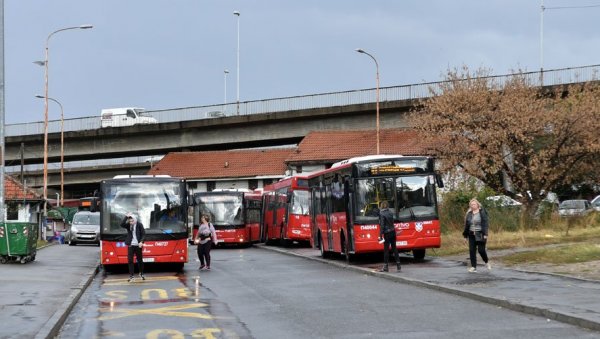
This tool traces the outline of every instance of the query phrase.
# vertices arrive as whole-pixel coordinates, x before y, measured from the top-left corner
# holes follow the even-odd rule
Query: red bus
[[[261,240],[268,244],[278,242],[283,245],[287,245],[294,241],[305,242],[309,243],[311,238],[311,223],[309,211],[309,190],[307,177],[303,176],[292,176],[294,177],[285,178],[273,184],[265,186],[263,196],[263,227],[261,236]]]
[[[208,214],[216,231],[219,244],[241,244],[248,245],[259,240],[260,204],[259,194],[248,191],[232,190],[216,190],[209,192],[203,192],[195,193],[193,197],[194,201],[194,229],[200,224],[200,216],[203,214]]]
[[[101,263],[105,268],[118,264],[127,264],[127,248],[124,242],[126,237],[126,230],[120,226],[127,213],[133,213],[143,225],[146,231],[146,237],[143,249],[143,261],[149,263],[170,263],[175,265],[180,271],[188,260],[187,193],[185,180],[166,176],[117,176],[113,179],[101,181],[101,210],[100,217]]]
[[[394,215],[397,234],[397,248],[402,252],[412,251],[415,260],[423,260],[427,248],[439,248],[441,244],[441,235],[436,194],[436,186],[443,187],[442,179],[434,172],[434,158],[424,156],[377,155],[349,159],[335,164],[331,168],[311,174],[308,179],[311,192],[313,232],[312,245],[319,248],[323,257],[335,252],[344,255],[349,262],[354,254],[383,251],[383,244],[378,243],[379,231],[378,205],[382,201],[387,201]]]

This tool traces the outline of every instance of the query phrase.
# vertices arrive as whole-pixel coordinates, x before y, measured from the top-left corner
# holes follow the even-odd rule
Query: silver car
[[[100,212],[80,211],[74,215],[67,241],[69,245],[73,246],[79,243],[87,243],[100,244],[99,234],[100,232]]]
[[[566,200],[560,203],[559,208],[559,212],[560,216],[564,217],[579,216],[583,216],[589,214],[592,210],[590,202],[582,199],[576,200]]]

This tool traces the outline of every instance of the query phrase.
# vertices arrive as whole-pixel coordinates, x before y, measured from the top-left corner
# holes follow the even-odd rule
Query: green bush
[[[474,198],[481,202],[488,213],[490,221],[490,232],[496,232],[501,230],[510,231],[515,231],[519,229],[521,214],[521,208],[516,206],[508,207],[495,206],[486,201],[486,198],[497,194],[489,188],[479,188],[473,183],[467,183],[462,186],[452,191],[444,193],[442,196],[439,210],[442,233],[447,234],[448,232],[461,231],[464,229],[464,220],[469,201]]]

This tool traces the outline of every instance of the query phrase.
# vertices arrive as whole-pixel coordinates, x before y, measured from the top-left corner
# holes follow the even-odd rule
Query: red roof
[[[331,163],[354,157],[376,154],[376,134],[375,130],[357,130],[353,131],[314,131],[305,136],[305,137],[299,145],[297,150],[290,155],[286,160],[287,163],[301,164],[302,163],[320,163],[329,162]],[[421,141],[418,135],[418,131],[406,129],[380,129],[380,154],[421,155],[427,155],[429,146]]]
[[[168,154],[157,163],[153,167],[148,173],[154,175],[163,174],[190,179],[206,179],[229,178],[264,176],[283,176],[287,168],[284,160],[289,156],[293,149],[287,148],[285,149],[247,150],[223,151],[191,152],[173,152]]]
[[[21,199],[30,200],[42,200],[42,196],[32,189],[28,188],[24,190],[23,185],[15,179],[9,175],[5,175],[4,184],[5,196],[5,200],[23,200]]]

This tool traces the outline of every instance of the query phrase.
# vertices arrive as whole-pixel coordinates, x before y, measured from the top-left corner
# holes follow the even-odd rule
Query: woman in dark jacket
[[[471,267],[467,270],[470,272],[477,272],[477,263],[476,250],[480,254],[488,270],[491,270],[491,268],[486,251],[486,244],[488,235],[489,223],[487,212],[482,207],[478,200],[472,198],[469,204],[469,209],[466,215],[463,235],[466,240],[468,238]]]

